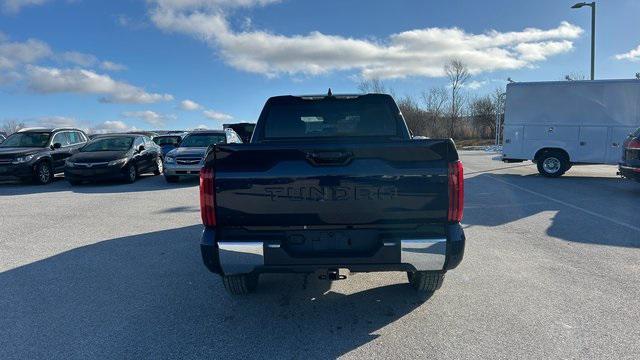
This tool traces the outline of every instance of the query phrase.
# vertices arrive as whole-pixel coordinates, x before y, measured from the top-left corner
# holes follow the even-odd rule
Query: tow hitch
[[[329,269],[325,272],[321,273],[318,277],[319,279],[332,281],[343,280],[347,278],[347,274],[342,274],[340,273],[340,269]]]

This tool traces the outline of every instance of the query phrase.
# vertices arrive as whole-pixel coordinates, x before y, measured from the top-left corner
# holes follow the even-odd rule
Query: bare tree
[[[415,135],[427,135],[427,123],[428,113],[424,110],[420,108],[417,101],[411,96],[407,95],[402,98],[398,101],[398,106],[403,115],[409,129]]]
[[[564,80],[569,81],[575,81],[586,80],[588,79],[586,75],[584,73],[576,72],[571,72],[570,74],[566,75],[565,74]]]
[[[359,91],[363,93],[386,93],[387,90],[384,84],[380,79],[376,78],[370,79],[365,79],[360,82],[358,86]]]
[[[451,107],[450,118],[449,136],[453,138],[454,124],[459,116],[463,101],[462,100],[461,91],[463,86],[471,77],[467,66],[460,59],[451,59],[444,67],[445,74],[449,80],[449,84],[451,91],[451,96],[450,103]]]
[[[16,120],[5,120],[0,129],[8,135],[9,135],[16,132],[25,127],[25,124]]]
[[[470,104],[470,112],[477,132],[476,137],[485,138],[495,136],[496,122],[496,104],[491,96],[488,95],[474,99]]]
[[[427,132],[430,137],[441,137],[446,136],[447,125],[443,121],[445,118],[446,108],[449,101],[448,91],[443,87],[436,87],[422,93],[422,98],[426,107],[425,109],[428,114],[429,119],[428,128],[429,128]]]
[[[506,98],[506,89],[503,87],[497,87],[494,91],[491,97],[494,103],[494,107],[496,112],[496,117],[500,117],[499,118],[498,128],[494,130],[499,132],[500,136],[498,139],[502,138],[502,134],[504,121],[505,108]]]

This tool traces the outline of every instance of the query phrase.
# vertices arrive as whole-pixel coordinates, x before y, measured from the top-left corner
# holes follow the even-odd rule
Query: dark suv
[[[46,184],[51,182],[56,174],[63,173],[66,159],[78,151],[78,149],[86,144],[87,136],[83,131],[73,128],[58,128],[48,129],[38,128],[36,129],[24,129],[9,136],[5,141],[0,144],[0,178],[9,178],[23,180],[32,180],[39,184]]]
[[[624,141],[624,149],[622,161],[619,166],[619,173],[624,177],[630,179],[635,180],[640,182],[640,129],[638,129],[633,133]]]

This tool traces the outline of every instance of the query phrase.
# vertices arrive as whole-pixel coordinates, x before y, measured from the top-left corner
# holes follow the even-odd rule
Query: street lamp
[[[501,110],[505,109],[504,108],[504,102],[506,97],[506,93],[501,93],[497,95],[496,108],[496,146],[497,148],[500,144],[501,120]],[[502,111],[503,114],[505,112],[503,111]]]
[[[596,2],[594,1],[590,3],[580,2],[582,3],[577,3],[570,8],[575,9],[581,8],[587,6],[591,7],[592,12],[591,25],[591,80],[594,80],[595,66],[595,26],[596,6]]]

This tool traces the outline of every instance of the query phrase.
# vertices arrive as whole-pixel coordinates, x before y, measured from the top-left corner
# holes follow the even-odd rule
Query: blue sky
[[[503,85],[508,76],[517,81],[559,80],[567,73],[589,74],[590,9],[570,10],[573,1],[546,0],[530,1],[460,1],[220,0],[0,0],[0,121],[14,119],[33,125],[74,125],[97,130],[210,127],[217,128],[229,121],[255,121],[265,100],[271,95],[320,93],[330,87],[336,92],[356,92],[360,78],[380,78],[399,95],[418,95],[429,87],[445,85],[441,65],[453,56],[467,63],[474,74],[468,93],[483,94]],[[630,78],[640,71],[640,29],[637,25],[640,1],[630,0],[598,1],[596,78]]]

